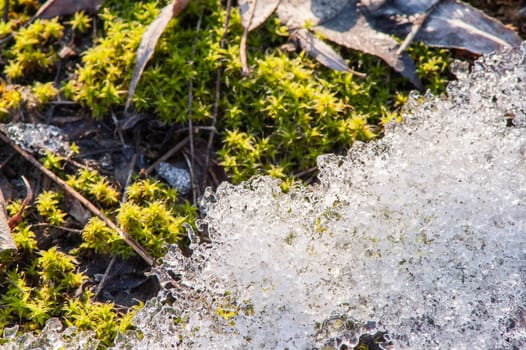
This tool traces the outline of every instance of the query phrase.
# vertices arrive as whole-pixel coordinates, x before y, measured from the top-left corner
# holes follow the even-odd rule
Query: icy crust
[[[46,323],[46,325],[40,334],[36,336],[30,333],[26,333],[17,337],[18,326],[3,329],[3,338],[7,343],[0,346],[1,349],[8,350],[33,349],[49,349],[72,350],[96,350],[99,344],[94,332],[83,331],[79,333],[76,328],[72,327],[65,329],[59,318],[51,318]]]
[[[520,48],[481,58],[469,75],[458,68],[459,81],[451,84],[446,98],[414,96],[406,107],[403,124],[389,127],[384,138],[376,143],[356,144],[346,157],[329,155],[319,158],[320,184],[309,188],[299,186],[284,195],[276,181],[269,178],[258,178],[239,186],[224,184],[214,193],[208,192],[204,198],[210,243],[198,245],[193,242],[194,256],[187,259],[173,246],[156,272],[164,288],[158,297],[148,302],[135,319],[137,329],[117,337],[115,349],[333,349],[356,345],[361,335],[388,331],[392,344],[384,336],[382,348],[417,349],[526,349],[526,127],[526,46]]]
[[[179,281],[167,304],[162,297],[150,302],[137,319],[144,338],[133,343],[126,340],[119,344],[141,348],[172,345],[185,349],[284,349],[340,348],[357,345],[359,335],[386,329],[396,349],[522,349],[526,347],[526,206],[526,122],[526,49],[524,45],[518,49],[488,56],[478,61],[471,74],[456,70],[460,80],[450,85],[447,99],[414,96],[406,108],[404,124],[389,127],[386,137],[375,143],[357,144],[345,158],[330,155],[319,158],[321,184],[310,188],[298,187],[285,194],[281,193],[278,182],[268,178],[258,178],[240,186],[225,184],[206,198],[208,230],[212,241],[210,245],[197,247],[195,260],[189,262],[173,249],[165,260]],[[393,347],[385,341],[383,348]]]

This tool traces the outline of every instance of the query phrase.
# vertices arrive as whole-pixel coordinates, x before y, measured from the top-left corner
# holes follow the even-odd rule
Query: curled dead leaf
[[[39,18],[46,19],[55,17],[60,16],[65,16],[73,14],[79,11],[84,11],[92,13],[96,13],[104,0],[48,0],[41,6],[33,18]]]
[[[520,45],[522,40],[517,34],[493,18],[463,2],[455,0],[415,0],[403,1],[399,0],[385,1],[370,1],[363,1],[364,13],[373,27],[384,32],[402,37],[409,35],[415,22],[422,15],[429,12],[414,38],[415,41],[420,41],[430,46],[437,47],[462,49],[478,55],[492,52],[507,47]]]
[[[280,1],[281,0],[239,0],[238,3],[242,23],[244,28],[248,28],[248,32],[256,28],[264,22],[276,9]]]
[[[362,73],[356,72],[350,69],[344,60],[333,48],[317,37],[311,32],[305,29],[299,29],[292,32],[290,36],[290,39],[296,42],[298,46],[302,48],[307,54],[317,60],[326,67],[339,71],[351,73],[360,77],[365,77],[366,75]]]
[[[166,27],[172,18],[180,13],[188,4],[190,0],[175,0],[163,8],[158,16],[152,22],[144,33],[136,53],[136,63],[131,81],[125,106],[125,112],[127,112],[131,104],[131,100],[133,96],[138,83],[146,65],[153,55],[157,43],[160,37],[163,33]]]
[[[388,35],[378,31],[370,27],[365,17],[357,8],[356,4],[354,3],[344,8],[339,14],[330,20],[314,27],[313,30],[320,32],[328,39],[343,46],[377,56],[381,58],[420,90],[422,89],[422,84],[417,75],[414,63],[410,57],[405,53],[398,54],[399,45],[395,40]]]
[[[323,34],[329,40],[349,48],[378,56],[412,83],[418,90],[423,88],[417,75],[414,63],[404,51],[406,46],[413,40],[421,41],[430,46],[461,49],[478,54],[487,53],[508,46],[517,46],[521,41],[518,35],[494,19],[465,3],[455,0],[280,0],[239,0],[243,23],[246,28],[252,29],[261,24],[275,10],[281,23],[286,26],[304,50],[323,64],[338,70],[345,70],[341,58],[322,45],[322,41],[312,36],[309,30]],[[395,35],[406,39],[401,47],[390,35]]]

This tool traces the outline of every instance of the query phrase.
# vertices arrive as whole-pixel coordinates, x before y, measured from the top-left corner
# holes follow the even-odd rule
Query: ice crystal
[[[458,70],[459,80],[450,84],[447,97],[413,96],[405,110],[403,124],[388,126],[384,139],[366,144],[355,144],[346,156],[327,155],[319,158],[320,184],[309,187],[298,186],[283,194],[278,182],[269,178],[256,178],[239,186],[223,183],[215,193],[207,192],[203,198],[207,216],[202,224],[207,226],[211,243],[195,245],[192,258],[185,257],[173,246],[156,272],[163,287],[158,297],[148,302],[135,318],[136,330],[117,337],[115,349],[181,348],[185,349],[335,349],[355,346],[360,336],[389,333],[377,341],[380,348],[418,349],[526,349],[526,127],[526,44],[520,48],[482,57],[469,74]]]

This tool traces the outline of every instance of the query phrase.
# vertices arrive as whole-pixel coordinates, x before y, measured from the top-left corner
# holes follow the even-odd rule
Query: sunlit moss
[[[186,124],[191,117],[195,126],[209,126],[217,116],[216,156],[232,181],[237,183],[259,174],[266,174],[281,180],[284,192],[296,185],[297,175],[312,170],[319,155],[332,152],[343,153],[357,140],[366,141],[377,137],[385,123],[401,119],[399,109],[406,101],[412,86],[378,58],[334,46],[352,68],[367,74],[366,78],[327,69],[305,55],[281,51],[280,46],[287,42],[288,30],[273,16],[248,36],[248,62],[252,74],[241,76],[239,45],[243,31],[238,10],[232,10],[225,46],[220,46],[227,14],[223,3],[218,0],[191,1],[182,14],[171,21],[158,43],[152,59],[145,69],[132,101],[136,111],[151,113],[164,123]],[[40,5],[38,0],[12,0],[10,4],[8,23],[0,23],[0,38],[14,37],[1,53],[0,119],[5,120],[28,107],[39,110],[59,97],[77,101],[97,118],[104,118],[123,109],[136,59],[136,51],[145,30],[168,1],[106,1],[95,19],[81,12],[60,20],[37,20],[25,26]],[[78,287],[86,280],[76,261],[88,255],[116,255],[124,258],[134,254],[118,234],[97,217],[91,218],[81,229],[81,244],[67,253],[57,248],[39,248],[37,223],[54,227],[66,225],[69,218],[63,196],[58,191],[50,190],[39,194],[30,214],[12,231],[19,253],[0,256],[0,329],[18,323],[23,331],[40,329],[50,317],[60,317],[69,325],[95,331],[103,347],[110,346],[117,330],[125,331],[134,312],[125,315],[116,311],[112,304],[95,303],[88,289],[78,295]],[[194,225],[198,209],[181,198],[177,191],[155,180],[137,180],[128,187],[126,193],[112,180],[91,169],[69,172],[62,157],[48,153],[42,160],[46,167],[65,179],[67,183],[91,201],[156,258],[164,255],[166,243],[180,243],[185,233],[183,223]],[[417,64],[419,77],[434,94],[443,93],[448,79],[449,53],[444,50],[433,50],[415,43],[407,50]],[[71,37],[93,43],[57,78],[60,48],[70,45]],[[243,309],[227,297],[217,305],[216,314],[229,322]],[[216,83],[218,68],[223,71],[219,83],[220,100],[216,101]],[[12,216],[20,202],[12,202],[9,207]],[[92,37],[92,23],[98,26],[97,37]],[[189,83],[192,82],[192,97],[189,101]],[[214,106],[217,102],[219,115],[214,116]],[[320,221],[319,231],[325,229]]]

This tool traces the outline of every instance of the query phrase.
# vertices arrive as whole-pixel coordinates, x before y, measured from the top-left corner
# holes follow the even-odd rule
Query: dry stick
[[[399,55],[406,50],[413,40],[427,19],[436,8],[440,4],[442,0],[439,0],[431,6],[421,15],[414,22],[410,32],[406,37],[400,47],[397,51],[397,55]]]
[[[15,153],[10,153],[12,154],[9,154],[5,160],[1,163],[0,164],[0,172],[8,162],[14,157]]]
[[[106,283],[107,279],[112,268],[116,261],[116,255],[114,255],[110,261],[105,271],[103,276],[96,289],[94,294],[93,301],[97,298]],[[129,170],[124,187],[123,194],[120,202],[121,205],[127,201],[127,189],[131,181],[137,157],[137,153],[134,153],[130,162],[130,166]]]
[[[220,87],[221,89],[222,64],[217,68],[215,99],[213,108],[212,123],[211,127],[215,130],[218,117],[221,92]],[[226,16],[224,26],[224,30],[223,35],[220,42],[220,49],[224,49],[226,41],[226,37],[228,32],[228,28],[230,19],[231,11],[232,0],[227,0]],[[214,134],[212,131],[209,135],[205,160],[205,174],[208,170],[210,159],[210,155],[214,139]],[[206,184],[206,175],[203,178],[202,188],[205,188]]]
[[[179,151],[189,142],[190,138],[191,137],[187,136],[181,141],[172,148],[146,169],[144,172],[146,175],[151,173],[161,162],[165,161]]]
[[[315,166],[310,168],[299,172],[293,175],[294,177],[299,178],[308,174],[310,174],[315,172],[319,169],[317,168],[319,167]]]
[[[126,189],[127,189],[131,181],[133,175],[133,171],[135,166],[137,157],[137,153],[134,153],[130,162],[130,166],[129,170],[124,187],[123,195],[121,199],[121,204],[125,203],[127,200],[127,193]]]
[[[6,23],[8,22],[9,8],[9,0],[5,0],[4,2],[3,17],[3,22]]]
[[[255,11],[257,4],[257,0],[254,1],[250,9],[250,11],[247,25],[244,28],[244,29],[240,44],[240,53],[241,67],[242,67],[241,71],[243,76],[248,76],[250,72],[247,61],[246,48],[248,34],[249,30]]]
[[[189,131],[190,151],[190,155],[191,153],[189,168],[190,172],[193,201],[193,204],[196,205],[197,201],[197,189],[195,176],[194,169],[194,158],[195,160],[193,132],[194,133],[192,118],[193,111],[192,107],[193,99],[193,78],[190,78],[189,84],[188,103],[188,127]],[[203,10],[202,10],[196,26],[196,36],[194,40],[194,44],[192,50],[192,57],[196,56],[195,55],[195,50],[196,46],[195,43],[199,34],[200,29],[202,21],[203,14]],[[191,63],[193,67],[193,60]]]
[[[215,173],[214,172],[212,168],[210,168],[208,172],[210,175],[210,176],[212,179],[214,186],[215,187],[219,186],[220,182],[217,178]]]
[[[96,289],[94,295],[92,299],[94,302],[96,298],[97,298],[105,284],[109,275],[109,273],[116,261],[116,256],[114,255],[110,261],[110,262],[107,267],[103,276]]]
[[[184,151],[183,150],[182,154],[184,158],[186,163],[190,170],[190,174],[192,182],[191,183],[192,187],[193,201],[193,205],[196,206],[197,202],[197,195],[194,182],[193,173],[192,167],[193,167],[192,161]]]
[[[8,225],[10,229],[13,229],[22,219],[22,215],[25,208],[29,204],[33,197],[33,192],[30,184],[28,180],[23,176],[21,176],[22,179],[24,183],[26,190],[26,196],[23,201],[18,212],[12,217],[8,220]]]
[[[52,180],[63,190],[75,198],[91,212],[102,220],[107,226],[116,231],[123,240],[150,266],[155,266],[155,259],[146,252],[142,246],[141,246],[107,217],[87,199],[71,187],[64,181],[52,172],[39,163],[39,161],[15,144],[4,134],[0,131],[0,139],[9,145],[23,157]]]

